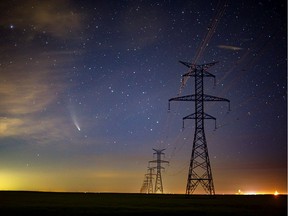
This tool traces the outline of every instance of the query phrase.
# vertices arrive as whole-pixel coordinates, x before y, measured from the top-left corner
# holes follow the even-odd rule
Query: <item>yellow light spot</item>
[[[243,194],[248,195],[257,195],[259,193],[252,191],[248,191],[250,192],[246,192]]]
[[[243,194],[241,190],[239,189],[237,194],[239,195]]]
[[[279,194],[277,190],[274,192],[274,196],[278,196]]]

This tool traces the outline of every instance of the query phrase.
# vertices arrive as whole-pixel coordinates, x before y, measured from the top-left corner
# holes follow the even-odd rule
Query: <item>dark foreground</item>
[[[168,195],[124,194],[102,193],[70,193],[36,192],[24,192],[0,191],[0,215],[37,215],[41,216],[50,215],[132,215],[178,215],[189,215],[193,216],[218,215],[246,216],[271,215],[276,216],[281,215],[287,215],[287,196],[281,195],[277,196],[269,195],[217,195],[213,196],[203,195],[192,195],[188,196],[182,195]]]

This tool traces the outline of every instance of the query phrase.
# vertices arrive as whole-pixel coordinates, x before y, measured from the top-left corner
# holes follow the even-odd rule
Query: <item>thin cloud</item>
[[[11,137],[29,140],[33,140],[39,143],[44,143],[50,140],[60,140],[68,137],[69,131],[68,123],[63,114],[66,110],[56,103],[61,100],[61,95],[66,91],[69,86],[66,81],[68,71],[70,67],[66,65],[74,59],[65,54],[61,58],[57,57],[57,66],[53,65],[54,61],[44,55],[40,55],[34,54],[32,60],[28,60],[15,53],[14,60],[11,64],[3,65],[1,72],[0,97],[0,138]],[[54,109],[58,109],[56,113]]]
[[[30,116],[8,117],[4,117],[0,118],[0,138],[11,137],[23,139],[33,141],[39,143],[45,144],[51,141],[62,140],[65,138],[68,138],[68,133],[64,132],[68,130],[63,130],[63,128],[67,128],[66,122],[58,116],[53,116],[38,118],[34,116]]]
[[[73,12],[69,6],[69,1],[64,0],[58,1],[57,0],[43,1],[28,0],[26,1],[21,1],[20,5],[17,1],[14,6],[10,8],[10,10],[6,12],[4,11],[1,12],[2,25],[7,26],[13,25],[16,29],[18,28],[25,29],[26,32],[30,32],[28,39],[33,39],[34,35],[41,33],[46,33],[52,36],[65,39],[69,38],[73,38],[77,37],[77,34],[81,31],[83,27],[82,23],[81,16],[77,11]]]
[[[223,49],[229,50],[236,51],[242,50],[243,48],[235,46],[223,45],[219,45],[216,47]]]
[[[63,88],[62,84],[55,82],[52,75],[54,70],[51,70],[49,62],[41,60],[41,64],[36,63],[32,63],[28,65],[22,60],[16,61],[16,62],[8,66],[1,71],[1,77],[2,81],[0,87],[0,109],[3,116],[3,112],[4,113],[9,116],[12,115],[20,115],[34,113],[44,109],[57,97],[57,92],[61,91]]]
[[[14,139],[25,140],[32,144],[43,145],[57,143],[63,145],[68,143],[77,145],[82,144],[88,145],[96,141],[87,137],[84,142],[79,140],[83,134],[78,132],[70,118],[69,110],[66,103],[67,98],[67,91],[75,85],[70,83],[72,64],[75,60],[74,52],[51,51],[46,53],[39,53],[37,50],[34,54],[30,53],[29,58],[15,52],[13,62],[2,65],[1,71],[0,90],[0,139]],[[86,128],[93,123],[89,117],[80,125]],[[85,117],[77,116],[80,120]],[[99,143],[105,143],[102,139]],[[53,59],[57,59],[56,63]]]
[[[24,121],[20,119],[16,118],[11,118],[4,117],[0,118],[0,137],[6,137],[13,136],[17,134],[18,134],[18,127],[21,127],[24,123]]]

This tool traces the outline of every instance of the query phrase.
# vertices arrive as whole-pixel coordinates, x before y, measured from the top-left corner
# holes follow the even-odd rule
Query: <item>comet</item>
[[[77,120],[76,116],[74,115],[72,115],[72,120],[75,126],[78,130],[79,131],[81,131],[81,129]]]
[[[76,121],[76,123],[74,122],[75,125],[79,132],[80,130],[81,132],[81,129],[77,123]]]
[[[81,131],[81,129],[76,116],[74,109],[70,108],[70,115],[73,122],[73,124],[74,124],[78,131]]]

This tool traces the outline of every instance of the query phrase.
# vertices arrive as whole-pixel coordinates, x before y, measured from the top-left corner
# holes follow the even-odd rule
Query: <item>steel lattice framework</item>
[[[156,168],[156,175],[155,186],[154,193],[157,193],[159,191],[161,193],[163,193],[163,187],[161,173],[161,169],[163,169],[165,168],[161,166],[161,163],[168,163],[170,162],[161,159],[161,155],[164,155],[163,151],[166,149],[152,149],[155,151],[154,156],[156,153],[157,157],[157,160],[153,160],[148,162],[151,163],[157,163],[156,167],[152,167],[155,168]]]
[[[148,182],[148,188],[147,193],[150,194],[148,193],[153,193],[153,175],[156,175],[154,174],[153,173],[154,168],[150,167],[148,167],[148,173],[146,174]]]
[[[210,77],[214,78],[214,84],[215,82],[215,76],[206,70],[218,62],[214,62],[207,64],[198,65],[186,62],[180,61],[181,63],[189,68],[189,71],[182,76],[182,81],[190,77],[195,77],[195,94],[177,97],[169,99],[169,111],[170,109],[170,101],[195,101],[195,113],[188,115],[183,118],[183,128],[184,126],[184,120],[189,119],[195,119],[195,129],[193,145],[186,188],[186,194],[193,194],[193,193],[199,184],[202,186],[206,193],[214,196],[215,192],[210,163],[207,145],[204,128],[204,119],[210,119],[215,120],[215,128],[216,126],[216,118],[204,112],[204,102],[214,101],[223,101],[228,102],[230,111],[230,101],[227,99],[209,95],[204,94],[204,82],[203,84],[204,77]]]
[[[144,179],[142,186],[140,190],[140,193],[149,193],[147,194],[153,193],[153,175],[155,175],[154,172],[154,168],[152,167],[148,167],[147,170],[147,174],[145,174]]]

